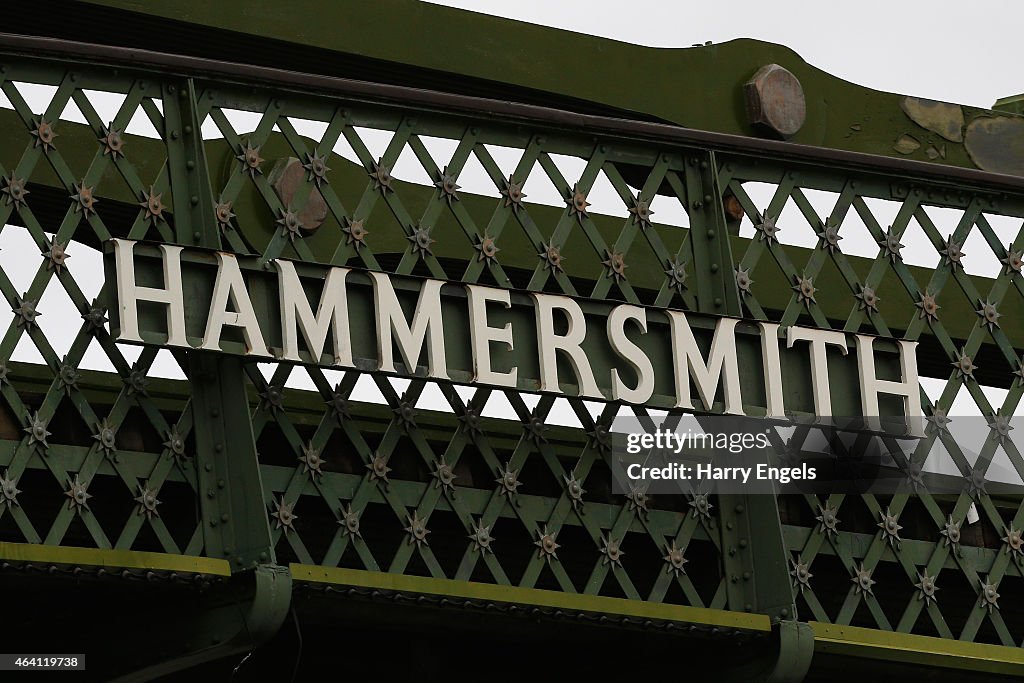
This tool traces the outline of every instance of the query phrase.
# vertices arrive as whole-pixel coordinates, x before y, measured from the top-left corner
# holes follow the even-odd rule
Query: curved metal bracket
[[[292,579],[289,568],[275,565],[260,565],[249,571],[234,575],[224,588],[208,593],[197,610],[185,610],[174,618],[164,621],[159,633],[147,632],[146,637],[149,642],[159,642],[165,647],[159,662],[125,662],[126,667],[138,666],[112,679],[118,683],[150,681],[177,671],[181,671],[212,660],[250,651],[274,636],[280,628],[290,608]],[[144,650],[148,659],[160,655],[152,649]]]
[[[810,667],[814,651],[814,633],[809,624],[797,621],[780,621],[776,627],[779,645],[778,658],[775,667],[766,679],[766,683],[796,683],[803,681]]]

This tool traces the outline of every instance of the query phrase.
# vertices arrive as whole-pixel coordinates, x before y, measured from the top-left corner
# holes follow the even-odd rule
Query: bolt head
[[[224,202],[216,204],[215,211],[217,221],[222,224],[227,224],[235,215],[232,211],[232,202]]]
[[[41,120],[36,129],[39,140],[44,143],[51,143],[55,135],[53,129],[50,123]]]
[[[118,131],[111,130],[104,137],[105,143],[112,152],[120,152],[123,147],[123,142]]]
[[[770,64],[761,68],[744,86],[748,119],[751,124],[778,137],[790,138],[800,130],[806,119],[806,103],[804,93],[800,82],[791,72],[776,64]]]

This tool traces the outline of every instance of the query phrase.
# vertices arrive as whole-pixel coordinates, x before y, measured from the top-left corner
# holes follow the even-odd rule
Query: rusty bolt
[[[763,67],[744,85],[744,89],[748,118],[751,124],[783,138],[790,138],[799,131],[806,119],[806,103],[804,93],[800,82],[791,72],[776,64],[770,64]]]
[[[307,169],[299,159],[293,157],[279,160],[272,170],[268,179],[284,206],[290,206],[297,191],[302,184],[307,182]],[[297,215],[305,232],[312,232],[319,228],[326,219],[328,211],[326,203],[317,185],[310,190],[305,206]]]

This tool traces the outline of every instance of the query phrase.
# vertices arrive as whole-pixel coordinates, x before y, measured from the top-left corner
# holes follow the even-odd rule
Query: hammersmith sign
[[[116,301],[108,301],[115,340],[293,361],[331,368],[348,368],[614,400],[665,408],[675,407],[737,414],[783,416],[784,411],[801,411],[818,415],[922,415],[914,342],[883,340],[867,335],[793,326],[781,330],[777,324],[684,313],[680,311],[456,283],[347,268],[316,266],[280,259],[267,264],[227,253],[114,239],[106,247],[107,279],[116,283]]]

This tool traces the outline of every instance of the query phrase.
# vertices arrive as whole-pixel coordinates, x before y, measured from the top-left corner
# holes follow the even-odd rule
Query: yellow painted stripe
[[[229,563],[221,559],[125,550],[101,549],[0,542],[0,559],[10,561],[89,566],[117,569],[136,569],[227,576],[231,575]]]
[[[294,580],[316,583],[400,591],[448,597],[581,611],[595,613],[664,620],[684,623],[767,632],[772,629],[768,616],[705,608],[655,603],[616,598],[565,593],[538,589],[423,577],[401,575],[342,568],[333,568],[291,563],[289,567]]]
[[[897,633],[868,628],[836,625],[812,621],[810,623],[815,635],[815,649],[820,652],[929,665],[933,667],[963,669],[1002,674],[1024,674],[1024,649],[911,634]]]

